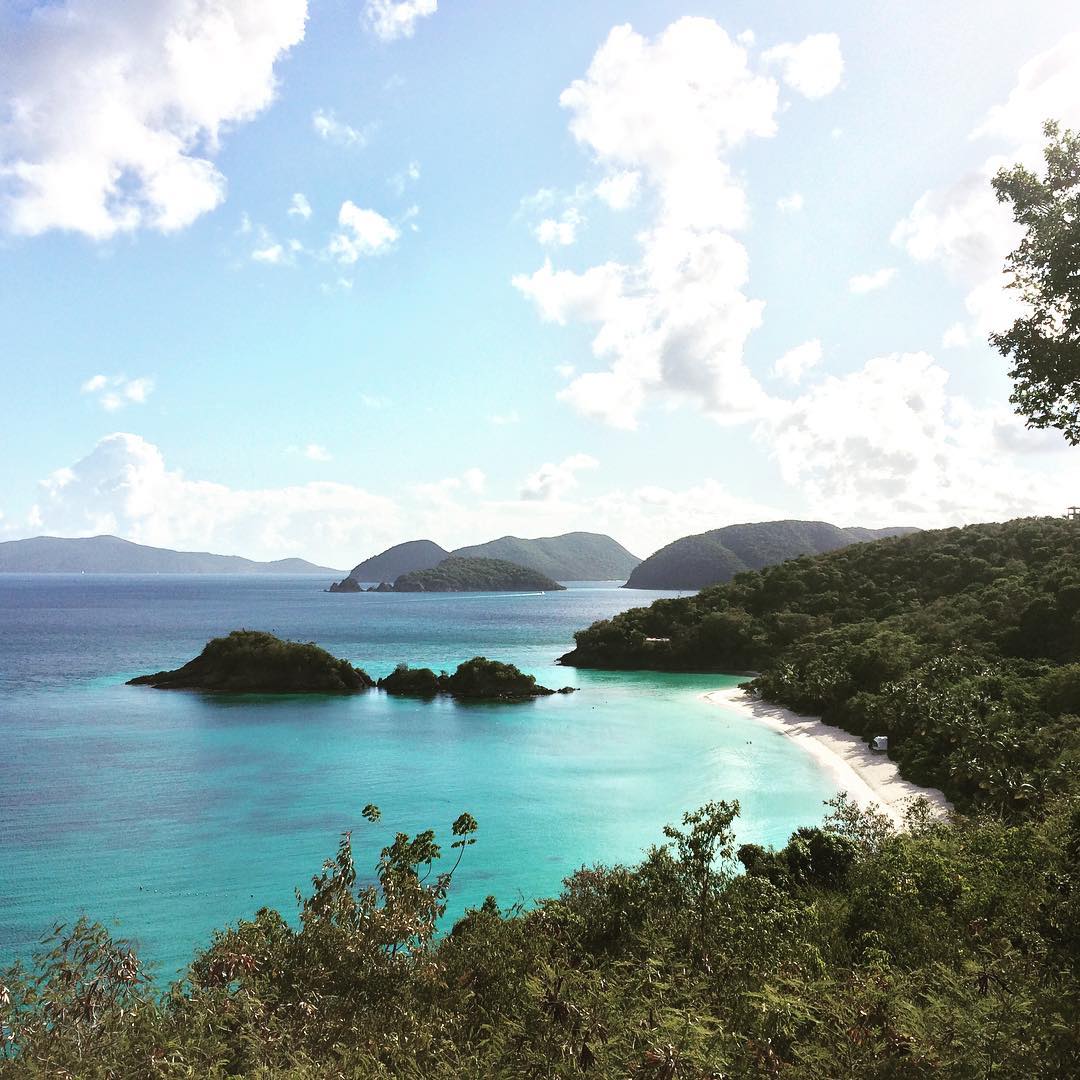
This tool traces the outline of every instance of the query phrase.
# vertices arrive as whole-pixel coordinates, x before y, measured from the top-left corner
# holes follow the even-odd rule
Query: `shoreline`
[[[954,808],[941,791],[916,785],[902,778],[897,765],[884,754],[872,751],[862,739],[839,728],[823,723],[820,718],[800,715],[788,709],[754,697],[736,686],[703,693],[702,698],[712,704],[729,708],[795,741],[832,775],[839,791],[844,791],[862,808],[873,806],[887,815],[896,827],[903,828],[905,810],[919,796],[927,798],[934,816],[944,818]]]

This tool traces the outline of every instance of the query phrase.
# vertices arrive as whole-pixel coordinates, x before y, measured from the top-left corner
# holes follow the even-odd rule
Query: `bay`
[[[684,812],[714,798],[740,799],[739,840],[781,844],[796,826],[820,820],[835,789],[813,760],[780,736],[700,699],[704,691],[739,681],[726,677],[580,671],[554,666],[578,627],[669,593],[619,590],[613,583],[572,583],[567,592],[542,594],[326,594],[315,577],[213,576],[0,575],[0,965],[28,955],[51,922],[86,913],[131,938],[166,977],[181,968],[212,931],[269,905],[292,917],[294,895],[335,851],[341,831],[353,829],[358,866],[369,869],[394,832],[432,828],[448,843],[450,822],[467,810],[481,827],[455,878],[447,920],[492,894],[503,906],[557,893],[562,879],[581,865],[634,861]],[[396,700],[378,692],[346,697],[217,696],[125,686],[132,675],[177,666],[197,654],[208,639],[242,626],[319,644],[380,677],[398,662],[449,670],[476,654],[513,662],[549,686],[578,685],[580,692],[512,706]],[[369,801],[382,807],[383,823],[371,827],[359,813]]]

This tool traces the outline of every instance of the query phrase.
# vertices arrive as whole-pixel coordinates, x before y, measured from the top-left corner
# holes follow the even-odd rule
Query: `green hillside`
[[[803,555],[823,553],[841,548],[853,543],[908,533],[915,530],[900,527],[884,529],[842,528],[824,522],[784,520],[734,525],[681,538],[663,547],[636,567],[626,584],[627,588],[658,589],[697,589],[728,581],[739,572],[758,569]]]
[[[1011,815],[1073,788],[1080,763],[1080,542],[1080,528],[1060,519],[1026,519],[935,531],[864,544],[747,573],[692,597],[658,601],[597,623],[576,635],[576,648],[561,660],[574,666],[723,672],[762,671],[754,685],[765,697],[864,736],[889,735],[891,753],[908,779],[940,787],[961,806],[989,805]]]
[[[518,564],[559,581],[604,580],[625,581],[641,560],[609,536],[586,532],[573,532],[553,537],[530,539],[507,536],[485,543],[456,549],[453,554],[459,557],[500,559]]]
[[[404,574],[394,582],[394,592],[506,592],[529,591],[562,591],[564,586],[538,572],[504,560],[450,556],[431,569]]]

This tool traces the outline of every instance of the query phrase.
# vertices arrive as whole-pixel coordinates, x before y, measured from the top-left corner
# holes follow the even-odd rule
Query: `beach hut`
[[[871,742],[871,750],[878,752],[887,752],[888,748],[888,737],[883,735],[874,737]]]

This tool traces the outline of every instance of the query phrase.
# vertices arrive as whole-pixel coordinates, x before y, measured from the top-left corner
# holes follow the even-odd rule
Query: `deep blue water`
[[[82,913],[112,923],[168,975],[181,967],[210,932],[267,905],[294,913],[294,887],[305,887],[350,827],[361,868],[372,866],[394,832],[436,827],[444,839],[455,816],[468,809],[481,825],[455,880],[449,918],[493,893],[502,904],[553,894],[565,876],[584,863],[635,861],[668,821],[714,797],[741,801],[740,839],[781,843],[795,826],[819,819],[834,789],[814,762],[782,737],[699,699],[702,691],[738,680],[716,677],[588,672],[554,666],[578,627],[663,594],[580,583],[558,594],[464,595],[327,594],[314,577],[46,576],[0,575],[0,964],[28,955],[51,921]],[[477,654],[514,662],[549,686],[578,685],[577,694],[502,706],[400,700],[375,692],[349,697],[226,697],[125,686],[132,675],[178,666],[198,653],[208,638],[239,627],[269,630],[283,637],[314,642],[380,676],[399,662],[449,669]],[[359,812],[370,801],[383,808],[383,824],[367,826]]]

